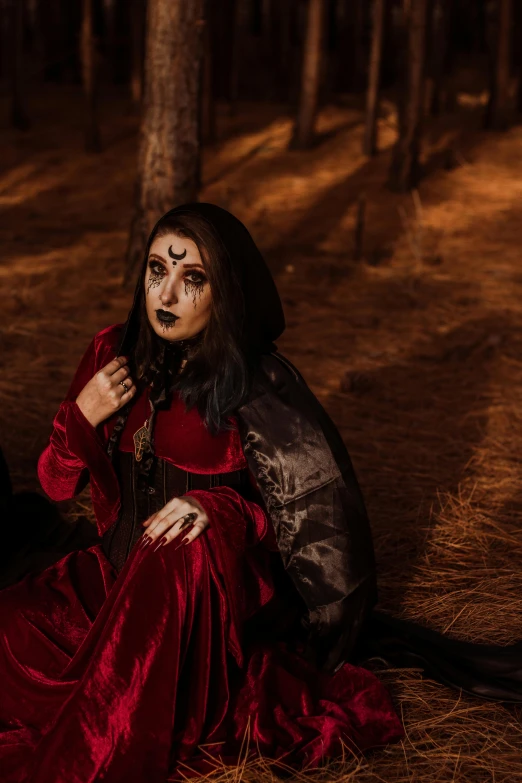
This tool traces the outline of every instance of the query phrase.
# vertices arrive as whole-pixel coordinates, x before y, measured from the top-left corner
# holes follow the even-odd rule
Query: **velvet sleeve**
[[[82,490],[91,478],[91,485],[95,476],[94,488],[96,494],[106,495],[114,501],[115,483],[116,479],[112,465],[105,451],[104,429],[102,425],[98,428],[93,427],[83,414],[76,402],[76,397],[95,373],[115,356],[112,338],[116,330],[112,327],[98,334],[91,342],[81,360],[66,395],[55,416],[49,442],[38,460],[38,475],[42,488],[52,500],[59,501],[72,498]]]

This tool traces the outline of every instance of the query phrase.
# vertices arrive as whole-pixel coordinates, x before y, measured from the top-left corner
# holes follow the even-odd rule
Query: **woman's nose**
[[[178,300],[175,289],[175,281],[171,279],[167,281],[165,286],[159,296],[161,303],[165,306],[169,306],[173,304],[177,303]]]

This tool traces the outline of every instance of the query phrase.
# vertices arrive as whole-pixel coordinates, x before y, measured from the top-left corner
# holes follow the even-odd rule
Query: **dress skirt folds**
[[[319,675],[283,642],[264,643],[260,638],[246,646],[243,669],[225,649],[230,621],[226,595],[215,554],[215,541],[210,527],[187,547],[176,541],[155,551],[134,549],[118,576],[98,545],[72,553],[38,575],[30,575],[0,593],[2,696],[0,706],[0,761],[2,783],[158,783],[208,771],[211,757],[233,764],[238,759],[245,736],[251,753],[260,753],[293,766],[316,765],[342,751],[342,742],[361,749],[385,744],[402,736],[402,729],[384,685],[368,670],[346,664],[334,675]]]
[[[182,494],[195,497],[208,514],[209,526],[188,545],[181,544],[182,536],[154,551],[153,545],[141,550],[136,545],[136,532],[148,511],[134,501],[136,489],[124,481],[106,456],[107,431],[94,431],[73,400],[93,372],[112,358],[99,340],[87,351],[68,395],[55,418],[50,441],[38,464],[42,486],[54,501],[73,497],[89,478],[101,543],[70,553],[39,573],[33,572],[0,592],[0,782],[9,783],[164,783],[206,773],[221,762],[234,765],[241,759],[261,755],[294,768],[313,767],[343,752],[343,744],[360,751],[401,739],[404,733],[386,688],[369,670],[346,663],[332,675],[318,671],[302,656],[292,631],[296,616],[270,519],[261,504],[215,476],[244,474],[246,463],[236,430],[227,431],[221,438],[209,436],[196,412],[185,412],[177,400],[157,414],[155,450],[160,463],[211,479],[205,489],[191,488]],[[118,447],[124,464],[132,460],[132,436],[147,416],[145,394],[132,408]],[[119,563],[112,557],[119,526],[132,518],[134,532]],[[167,480],[157,502],[160,508],[170,490]]]

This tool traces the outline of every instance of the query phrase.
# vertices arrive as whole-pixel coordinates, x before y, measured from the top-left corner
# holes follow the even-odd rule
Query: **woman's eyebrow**
[[[158,260],[165,264],[167,264],[166,260],[161,256],[159,254],[153,253],[149,255],[149,260],[153,259],[153,258]]]
[[[186,268],[199,268],[203,269],[205,268],[201,265],[203,264],[194,263],[191,263],[187,264],[183,264],[183,267]]]

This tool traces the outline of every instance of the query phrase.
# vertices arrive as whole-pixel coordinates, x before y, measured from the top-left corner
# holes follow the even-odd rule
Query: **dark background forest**
[[[522,467],[520,455],[522,349],[522,3],[515,0],[59,0],[0,0],[0,221],[2,300],[0,327],[0,438],[17,491],[38,490],[36,463],[79,358],[97,330],[125,319],[146,236],[158,216],[178,203],[198,198],[227,207],[247,225],[269,262],[285,305],[287,328],[277,347],[298,366],[344,436],[367,501],[377,549],[381,607],[459,638],[506,643],[522,639]],[[522,777],[521,708],[484,703],[423,679],[415,669],[387,670],[376,660],[370,664],[390,688],[407,730],[405,741],[357,759],[347,758],[314,774],[317,780],[374,782],[512,781]],[[73,502],[60,505],[63,552],[94,536],[87,491]],[[46,532],[36,527],[10,534],[33,567],[46,567]],[[249,766],[235,771],[237,780],[272,780],[268,770]]]

